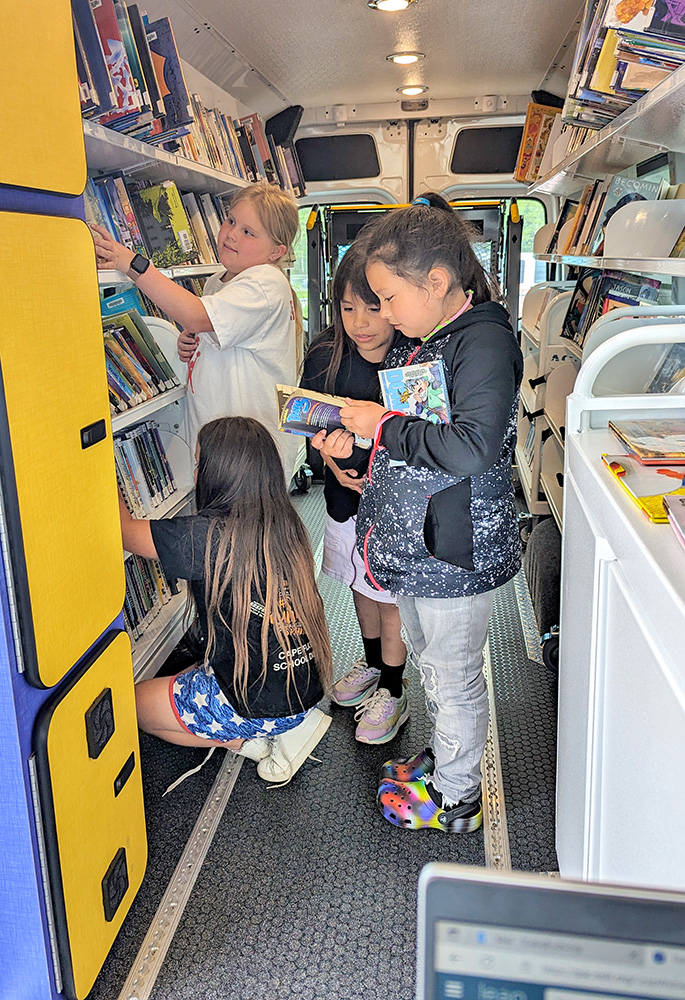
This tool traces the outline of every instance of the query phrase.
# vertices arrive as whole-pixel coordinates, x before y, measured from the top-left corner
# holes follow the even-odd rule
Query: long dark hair
[[[245,705],[248,700],[248,655],[247,628],[254,593],[265,608],[262,630],[262,680],[266,678],[269,623],[273,626],[287,664],[286,688],[289,700],[295,683],[291,650],[300,645],[298,622],[310,641],[322,684],[328,688],[332,675],[331,653],[322,600],[316,587],[314,564],[307,532],[289,500],[282,465],[273,437],[259,421],[245,417],[224,417],[205,424],[198,433],[199,457],[196,487],[197,512],[210,517],[205,556],[205,598],[208,618],[207,663],[216,644],[215,622],[218,618],[232,633],[235,651],[234,687]],[[220,607],[229,583],[232,609],[231,622],[225,620]]]
[[[375,261],[382,263],[391,271],[416,285],[422,285],[433,267],[444,267],[452,277],[450,292],[460,289],[473,291],[473,305],[493,300],[497,296],[496,285],[486,273],[477,258],[471,244],[478,236],[471,226],[439,195],[432,191],[421,195],[417,202],[407,208],[388,212],[365,228],[362,238],[368,264]]]
[[[366,257],[363,240],[352,244],[338,264],[334,273],[331,296],[332,300],[332,324],[322,332],[310,347],[304,361],[321,356],[321,370],[316,374],[318,378],[325,374],[324,392],[334,393],[335,383],[345,350],[357,350],[356,344],[346,335],[342,317],[341,303],[347,291],[369,305],[379,307],[379,299],[369,286],[365,273]]]

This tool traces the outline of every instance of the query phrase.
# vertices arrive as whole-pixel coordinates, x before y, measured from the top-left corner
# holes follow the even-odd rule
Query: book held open
[[[275,385],[279,419],[279,431],[312,438],[322,429],[329,433],[338,429],[345,429],[340,419],[340,409],[347,405],[344,398],[286,385]],[[372,442],[368,439],[355,436],[355,444],[360,447],[370,448]]]

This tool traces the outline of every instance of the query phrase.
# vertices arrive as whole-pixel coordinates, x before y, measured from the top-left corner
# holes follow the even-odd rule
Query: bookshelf
[[[553,254],[536,254],[535,259],[543,262],[575,266],[628,271],[640,274],[660,276],[685,277],[685,259],[671,258],[619,257],[593,257]]]
[[[598,395],[607,368],[640,351],[663,351],[663,345],[682,342],[682,325],[642,317],[642,322],[607,339],[586,360],[567,404],[565,501],[559,691],[559,742],[557,784],[557,851],[562,876],[685,889],[685,857],[672,851],[672,831],[685,823],[685,780],[681,769],[671,766],[685,755],[685,677],[683,673],[682,638],[685,633],[685,555],[669,524],[652,524],[602,466],[601,454],[623,451],[607,425],[609,419],[659,417],[685,418],[685,395]],[[635,804],[668,802],[668,821],[646,824]]]
[[[83,127],[88,173],[105,173],[122,170],[129,176],[157,183],[170,179],[175,181],[179,189],[200,193],[223,194],[249,186],[250,182],[161,149],[90,121],[84,120]]]
[[[612,122],[555,166],[553,170],[535,182],[528,190],[529,196],[538,193],[565,196],[577,192],[589,178],[619,173],[661,152],[685,152],[685,65],[642,97]]]

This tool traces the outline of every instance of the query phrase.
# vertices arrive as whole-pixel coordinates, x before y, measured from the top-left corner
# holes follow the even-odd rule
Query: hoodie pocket
[[[424,525],[424,538],[427,549],[435,558],[471,571],[475,568],[474,564],[473,523],[471,512],[471,484],[468,478],[433,495],[428,504]]]

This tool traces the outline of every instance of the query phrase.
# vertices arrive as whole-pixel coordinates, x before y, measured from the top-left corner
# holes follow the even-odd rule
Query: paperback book
[[[656,418],[641,420],[609,421],[607,424],[632,456],[644,465],[651,465],[663,463],[685,465],[685,419]]]
[[[409,416],[417,416],[435,424],[450,423],[449,395],[442,358],[435,360],[392,369],[383,369],[378,372],[384,405],[390,410],[397,411]]]
[[[680,466],[664,464],[646,466],[629,456],[602,454],[602,460],[611,474],[651,521],[659,523],[666,522],[667,516],[663,502],[666,495],[685,495],[685,470]]]
[[[279,419],[279,430],[290,433],[307,437],[313,437],[322,429],[328,432],[339,429],[345,429],[340,419],[340,410],[347,405],[344,398],[286,385],[275,385]],[[355,444],[360,447],[370,448],[372,441],[355,435]]]

